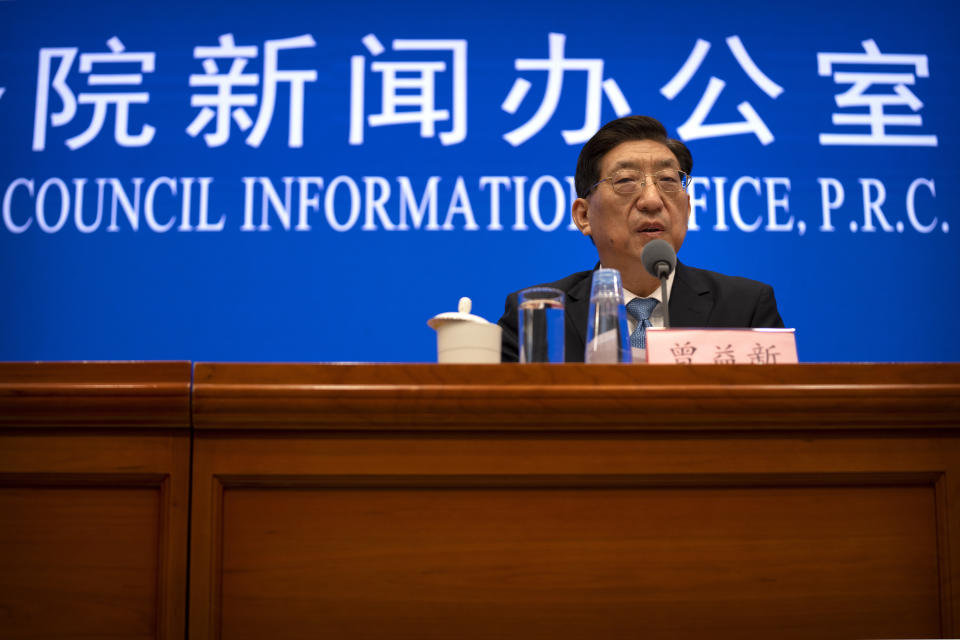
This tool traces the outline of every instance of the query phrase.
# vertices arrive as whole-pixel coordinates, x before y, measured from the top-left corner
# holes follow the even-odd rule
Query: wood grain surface
[[[770,638],[955,637],[960,509],[960,367],[953,365],[820,365],[789,367],[677,367],[350,365],[215,365],[197,365],[195,372],[190,637],[195,638]]]
[[[183,638],[186,621],[190,446],[190,363],[0,363],[0,639]]]
[[[223,497],[222,638],[431,638],[485,639],[767,637],[789,638],[936,637],[940,632],[934,491],[929,487],[786,487],[653,489],[640,487],[600,488],[568,486],[483,489],[440,485],[428,488],[227,489]]]
[[[267,425],[292,429],[338,428],[363,429],[404,428],[430,430],[476,426],[484,429],[543,430],[579,429],[588,426],[601,429],[727,429],[738,426],[763,426],[767,428],[887,428],[922,424],[932,427],[954,427],[960,414],[960,364],[812,364],[765,366],[747,365],[712,366],[566,365],[322,365],[228,364],[199,363],[195,365],[194,416],[196,428],[260,428]]]
[[[198,364],[180,363],[0,363],[0,638],[180,638],[319,638],[593,639],[598,638],[826,638],[957,637],[960,628],[960,364],[685,366],[318,364]]]
[[[186,362],[34,362],[30,363],[0,363],[0,426],[108,427],[113,426],[128,426],[190,429],[191,364]]]

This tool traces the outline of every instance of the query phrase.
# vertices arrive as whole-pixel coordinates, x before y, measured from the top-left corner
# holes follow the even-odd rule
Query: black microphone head
[[[647,271],[657,278],[669,275],[675,267],[677,259],[675,250],[668,242],[659,238],[650,241],[644,248],[642,252],[641,258],[643,265]]]

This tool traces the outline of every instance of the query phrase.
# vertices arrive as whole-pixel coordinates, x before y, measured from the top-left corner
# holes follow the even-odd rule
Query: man
[[[573,220],[582,233],[591,238],[599,255],[599,266],[618,269],[621,273],[633,347],[643,347],[645,326],[663,326],[662,296],[659,279],[647,272],[641,261],[642,250],[653,238],[662,238],[679,251],[686,234],[691,202],[687,189],[693,158],[683,142],[669,138],[661,122],[646,116],[630,116],[607,123],[582,148],[576,168],[575,185],[578,197],[572,205]],[[762,283],[689,267],[680,261],[667,281],[670,320],[673,327],[784,327],[771,286]],[[592,272],[587,270],[544,285],[565,291],[565,359],[569,362],[583,362]],[[517,291],[507,297],[504,314],[498,322],[502,328],[502,361],[511,363],[518,360],[517,325]]]

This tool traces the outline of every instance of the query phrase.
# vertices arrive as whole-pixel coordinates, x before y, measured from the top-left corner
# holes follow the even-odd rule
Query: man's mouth
[[[652,236],[656,236],[661,235],[664,231],[664,226],[658,223],[648,223],[644,224],[637,228],[637,232],[646,235]]]

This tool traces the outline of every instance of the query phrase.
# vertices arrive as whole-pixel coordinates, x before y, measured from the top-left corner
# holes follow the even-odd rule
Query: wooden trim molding
[[[61,363],[36,362],[32,363],[0,363],[0,427],[137,427],[190,429],[191,366],[189,362],[67,362]]]
[[[613,430],[716,429],[762,426],[769,429],[956,428],[960,425],[960,364],[836,364],[695,366],[553,365],[471,365],[359,364],[305,365],[197,363],[194,378],[194,426],[199,429],[255,429],[259,428],[376,430],[389,429],[436,430],[475,428],[486,430],[530,430],[609,429]]]

